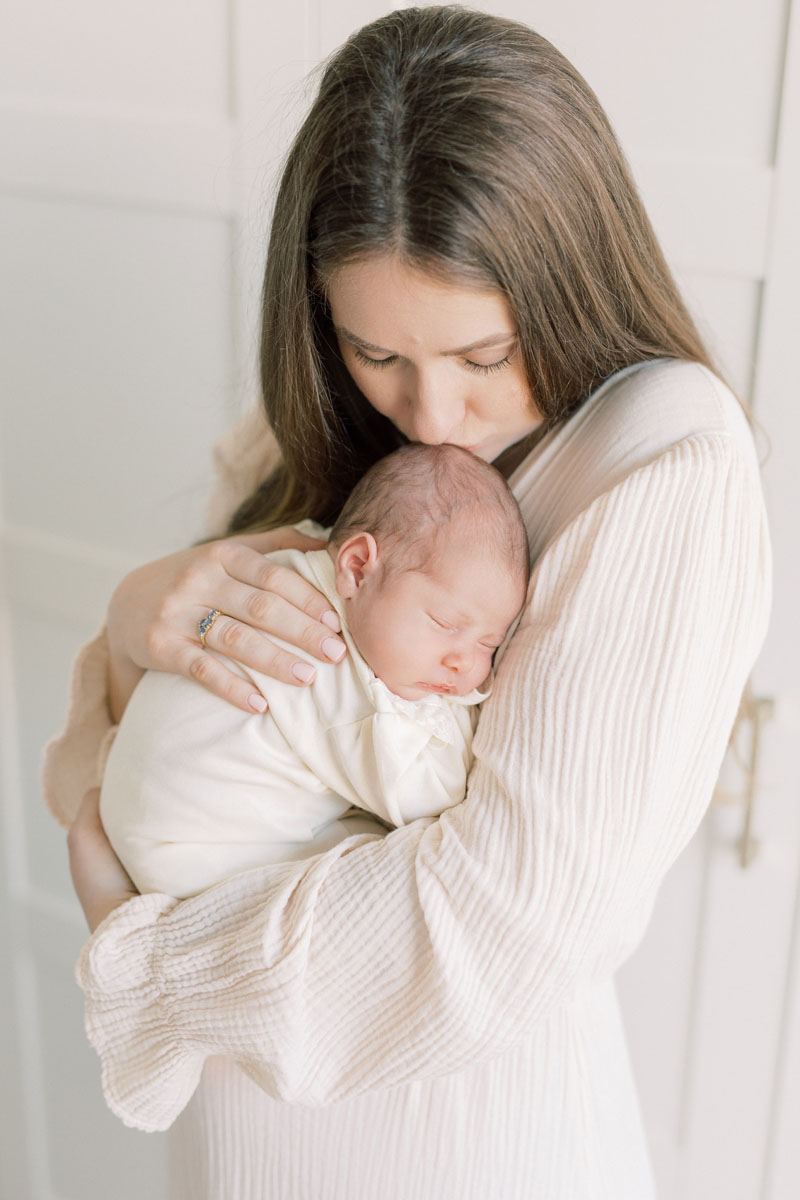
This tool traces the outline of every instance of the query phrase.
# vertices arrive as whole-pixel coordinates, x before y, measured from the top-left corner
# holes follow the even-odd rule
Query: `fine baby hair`
[[[530,570],[528,543],[519,508],[504,478],[497,469],[461,447],[450,444],[429,445],[414,442],[384,457],[369,469],[352,491],[330,533],[330,545],[336,549],[354,532],[367,531],[375,537],[383,556],[384,578],[407,570],[426,571],[436,559],[439,535],[450,536],[454,520],[463,525],[476,552],[501,560],[512,573],[527,581]]]

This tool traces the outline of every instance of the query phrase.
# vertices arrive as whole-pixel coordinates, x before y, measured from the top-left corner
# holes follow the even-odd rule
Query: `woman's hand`
[[[100,788],[95,788],[87,792],[76,817],[68,832],[67,839],[73,885],[80,901],[91,932],[117,907],[139,893],[114,852],[102,826],[99,811]]]
[[[340,621],[327,599],[297,573],[264,559],[265,552],[291,547],[306,550],[321,548],[325,542],[304,536],[289,526],[268,533],[224,539],[177,553],[135,570],[123,580],[112,597],[107,623],[111,655],[109,685],[112,716],[118,721],[142,672],[150,668],[194,678],[209,690],[247,712],[266,710],[266,700],[246,681],[202,649],[197,624],[213,608],[221,613],[206,636],[206,645],[262,673],[295,685],[309,684],[316,675],[308,663],[266,639],[260,631],[274,634],[326,662],[339,662],[347,649],[339,637]]]

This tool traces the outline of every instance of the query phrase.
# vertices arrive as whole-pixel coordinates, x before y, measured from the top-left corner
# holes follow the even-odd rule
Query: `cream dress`
[[[481,710],[466,801],[387,834],[352,837],[312,860],[252,870],[181,903],[158,893],[135,898],[107,917],[84,948],[76,971],[86,997],[86,1030],[102,1061],[104,1095],[121,1119],[141,1129],[170,1129],[171,1198],[179,1200],[650,1200],[656,1193],[614,988],[614,975],[644,935],[660,881],[698,827],[710,797],[745,681],[765,635],[770,598],[770,552],[757,462],[748,425],[733,395],[699,365],[662,360],[625,369],[604,383],[569,420],[542,438],[510,478],[527,527],[535,567],[520,623],[497,657],[494,691]],[[91,781],[109,720],[104,707],[105,642],[101,634],[78,662],[68,731],[50,750],[45,776],[52,808],[66,823]],[[230,480],[238,463],[244,491],[264,466],[264,432],[240,460],[232,438],[223,462]]]

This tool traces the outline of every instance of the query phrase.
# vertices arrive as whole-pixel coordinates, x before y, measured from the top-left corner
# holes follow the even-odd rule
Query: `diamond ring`
[[[200,620],[198,624],[198,630],[203,648],[206,648],[206,636],[210,630],[218,616],[223,615],[220,610],[211,609],[205,617]]]

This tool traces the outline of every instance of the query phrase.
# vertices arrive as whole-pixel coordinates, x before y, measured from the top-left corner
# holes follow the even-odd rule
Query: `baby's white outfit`
[[[349,654],[341,665],[323,664],[291,646],[318,669],[316,681],[308,687],[291,687],[216,654],[227,665],[251,680],[270,703],[267,714],[247,714],[187,678],[148,670],[133,693],[109,753],[101,795],[101,816],[109,839],[140,892],[158,892],[184,899],[240,871],[269,863],[303,858],[330,848],[349,833],[378,832],[424,817],[432,818],[464,799],[478,705],[489,693],[488,686],[461,697],[432,694],[417,702],[398,697],[375,675],[356,648],[346,626],[344,605],[335,588],[335,566],[326,548],[306,553],[294,549],[275,552],[267,557],[292,568],[325,594],[339,615]]]

